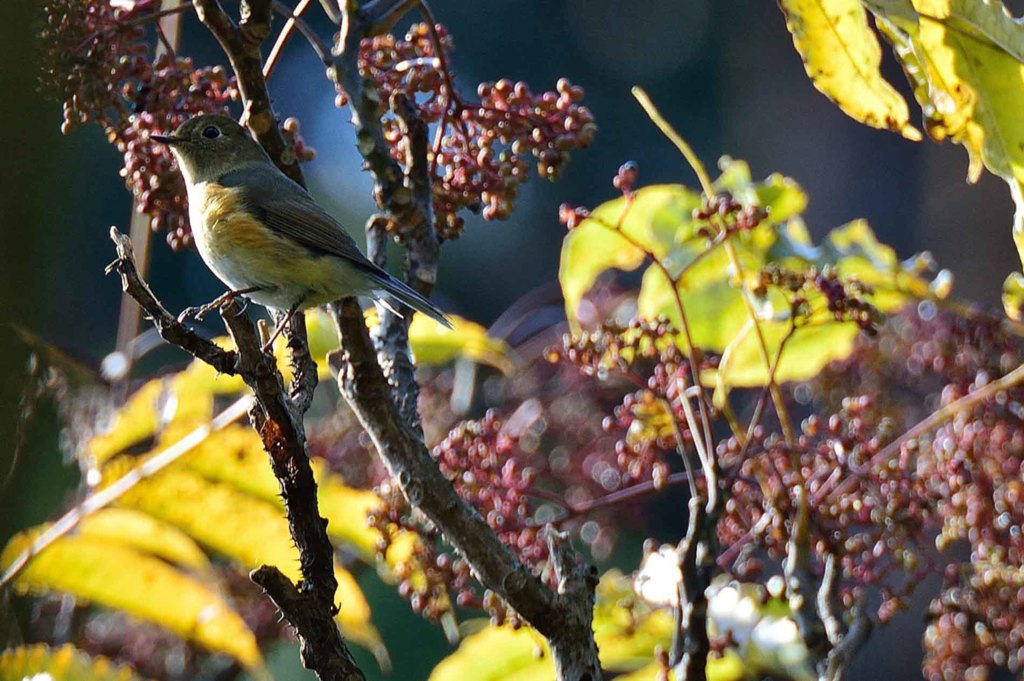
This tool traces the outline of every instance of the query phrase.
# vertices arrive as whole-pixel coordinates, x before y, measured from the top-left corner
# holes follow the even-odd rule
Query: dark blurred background
[[[437,297],[443,307],[488,325],[522,294],[555,281],[563,229],[556,221],[560,202],[593,206],[615,194],[610,181],[620,163],[631,158],[639,163],[641,184],[694,181],[681,159],[645,117],[628,92],[639,83],[711,167],[723,153],[748,160],[756,177],[778,171],[798,179],[812,198],[805,218],[816,237],[852,218],[867,217],[877,233],[903,256],[928,249],[955,274],[957,295],[996,306],[1003,277],[1019,265],[1010,235],[1013,207],[1004,182],[987,174],[974,186],[965,185],[966,151],[950,144],[912,143],[890,133],[869,129],[849,119],[810,85],[774,2],[702,0],[489,0],[432,0],[434,12],[454,37],[457,83],[469,94],[477,82],[505,77],[526,80],[535,91],[550,89],[562,75],[583,87],[600,129],[593,147],[577,154],[556,185],[531,178],[511,219],[497,224],[470,219],[463,239],[445,246]],[[111,224],[127,230],[131,200],[117,173],[121,161],[96,128],[84,127],[68,137],[60,136],[60,106],[36,92],[38,8],[35,2],[20,0],[4,5],[0,44],[2,111],[0,169],[0,470],[7,470],[14,435],[15,407],[24,378],[27,353],[7,325],[12,322],[31,329],[92,364],[113,348],[120,291],[116,280],[102,274],[113,253],[106,234]],[[362,224],[372,210],[368,177],[361,172],[347,113],[332,106],[333,92],[311,50],[296,37],[271,82],[279,114],[298,117],[318,156],[306,167],[314,193],[361,239]],[[55,417],[45,410],[35,426],[13,483],[0,501],[0,542],[16,530],[51,517],[77,477],[58,455]],[[859,657],[856,678],[919,678],[921,610],[900,618]],[[171,310],[211,300],[222,288],[193,253],[172,254],[157,237],[152,266],[153,286]],[[219,60],[221,53],[191,16],[185,21],[183,50],[201,64]],[[440,655],[440,636],[406,617],[390,622],[377,618],[386,636],[420,631],[429,644],[421,655]],[[898,67],[886,53],[885,74],[912,100]],[[308,15],[326,39],[331,31],[315,4]],[[431,662],[426,659],[405,672],[418,679]],[[394,601],[383,612],[405,612]]]

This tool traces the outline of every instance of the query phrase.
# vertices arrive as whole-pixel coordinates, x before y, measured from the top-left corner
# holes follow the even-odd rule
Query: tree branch
[[[562,572],[557,594],[543,584],[493,532],[479,512],[456,492],[426,448],[416,413],[416,381],[408,356],[406,321],[387,322],[385,310],[376,345],[370,340],[360,308],[351,298],[333,303],[331,309],[342,340],[342,348],[329,359],[341,391],[373,441],[381,459],[411,505],[425,515],[469,564],[480,583],[498,594],[549,641],[560,680],[597,681],[601,674],[592,627],[595,580],[576,570],[568,539],[555,541]],[[416,3],[405,0],[379,0],[362,7],[357,0],[345,0],[341,32],[328,75],[348,100],[359,149],[374,180],[374,196],[381,209],[398,225],[398,233],[409,249],[406,264],[407,281],[426,295],[436,280],[438,245],[433,225],[427,130],[411,102],[400,97],[389,103],[400,123],[406,144],[406,169],[393,159],[383,134],[379,92],[358,70],[359,44]],[[380,261],[382,241],[370,230],[371,256]],[[382,363],[388,371],[387,379],[381,371]]]
[[[293,180],[304,186],[303,175],[293,148],[286,141],[277,123],[272,107],[270,94],[263,76],[260,43],[270,30],[269,24],[272,4],[266,0],[251,0],[243,4],[243,23],[237,27],[217,0],[192,0],[200,20],[220,43],[235,73],[239,89],[245,108],[243,120],[280,169]]]
[[[403,176],[403,187],[412,193],[414,210],[405,215],[410,223],[397,221],[400,236],[406,247],[405,273],[407,282],[425,296],[429,296],[436,279],[440,252],[433,221],[431,184],[428,158],[429,140],[428,127],[406,96],[398,94],[392,97],[391,106],[400,124],[406,147],[406,164]],[[419,428],[418,402],[419,390],[408,342],[408,327],[412,316],[400,317],[391,310],[379,306],[380,323],[372,336],[385,374],[395,393],[399,411],[406,423]],[[379,221],[371,221],[367,234],[368,254],[377,264],[384,266],[386,259],[386,237]],[[379,195],[395,195],[394,190]]]
[[[250,410],[251,422],[261,436],[284,500],[290,533],[299,552],[302,580],[298,586],[292,585],[276,568],[265,566],[253,572],[252,578],[268,593],[298,633],[303,663],[316,672],[322,681],[360,681],[364,678],[343,641],[334,618],[337,611],[334,601],[337,584],[334,572],[334,552],[326,532],[326,520],[320,517],[317,502],[317,487],[309,461],[302,417],[316,383],[306,373],[311,366],[315,377],[315,367],[300,354],[296,360],[297,399],[293,402],[285,392],[284,383],[273,356],[263,352],[258,330],[246,314],[244,304],[236,298],[221,307],[221,315],[238,351],[225,351],[186,328],[161,305],[147,285],[138,276],[129,238],[112,229],[111,236],[117,251],[117,260],[108,268],[121,274],[123,287],[153,319],[164,338],[220,371],[240,375],[254,393],[255,402]],[[289,341],[305,345],[303,336],[293,336]]]

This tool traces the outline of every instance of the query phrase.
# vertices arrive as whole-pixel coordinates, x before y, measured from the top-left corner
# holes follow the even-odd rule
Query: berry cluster
[[[815,312],[814,298],[822,297],[830,317],[839,322],[854,321],[867,335],[874,335],[882,321],[882,314],[864,297],[872,294],[871,288],[855,279],[842,279],[834,268],[826,266],[820,270],[813,266],[804,271],[788,270],[776,264],[770,264],[761,270],[758,287],[763,290],[773,286],[787,292],[794,320],[809,319]]]
[[[914,474],[914,459],[905,456],[895,461],[882,461],[876,456],[893,435],[889,422],[872,423],[872,397],[848,398],[840,411],[826,418],[815,415],[806,418],[796,442],[789,446],[782,438],[758,428],[744,448],[734,437],[722,443],[719,450],[725,468],[735,480],[718,533],[724,547],[752,540],[770,559],[783,560],[798,509],[798,489],[805,484],[809,498],[810,548],[819,558],[819,569],[826,553],[840,557],[844,578],[841,592],[845,607],[852,607],[861,588],[875,588],[882,598],[876,613],[879,621],[886,621],[902,607],[911,590],[932,568],[925,550],[934,513],[921,482]],[[748,579],[760,570],[760,560],[742,554],[734,569],[737,577]]]
[[[665,319],[649,322],[635,320],[627,326],[603,325],[593,332],[574,337],[565,335],[561,349],[552,349],[549,360],[566,360],[585,375],[605,379],[611,373],[629,377],[640,388],[625,395],[620,404],[601,423],[608,434],[621,434],[614,444],[614,465],[603,470],[599,481],[606,490],[612,491],[650,479],[658,490],[664,486],[670,471],[666,455],[674,457],[678,448],[692,448],[693,436],[689,428],[682,402],[690,380],[689,362],[679,351],[677,333]],[[713,360],[708,360],[706,369],[713,366]]]
[[[190,59],[166,53],[152,61],[152,42],[143,26],[151,22],[161,3],[143,0],[132,3],[62,0],[53,0],[46,5],[47,25],[42,36],[49,47],[42,79],[45,86],[55,92],[64,103],[64,123],[61,129],[66,133],[81,124],[92,121],[102,127],[108,139],[124,157],[121,174],[136,199],[138,210],[151,216],[152,229],[166,232],[168,242],[175,250],[190,242],[184,187],[169,151],[149,141],[150,134],[167,134],[190,117],[203,113],[224,112],[229,101],[238,98],[234,83],[220,67],[195,68]]]
[[[926,654],[924,672],[929,679],[986,678],[991,667],[1006,667],[1016,674],[1024,667],[1024,632],[1019,625],[1024,592],[1017,570],[1024,560],[1024,515],[1020,510],[1024,495],[1024,411],[1024,389],[1014,387],[958,412],[933,433],[908,441],[887,465],[894,470],[902,469],[917,490],[920,507],[907,509],[903,518],[918,516],[939,549],[969,547],[969,560],[955,559],[947,568],[947,584],[929,608],[932,620],[924,639]],[[861,342],[855,356],[816,379],[812,389],[821,404],[832,404],[855,386],[876,396],[869,408],[872,421],[887,417],[903,431],[937,408],[951,408],[955,401],[980,389],[1024,363],[1024,344],[1002,320],[976,311],[966,315],[943,312],[926,302],[914,310],[891,316],[875,342]]]
[[[377,85],[385,121],[385,134],[395,158],[402,161],[405,157],[398,123],[383,109],[394,93],[403,93],[418,104],[420,117],[438,129],[431,154],[436,228],[440,238],[456,238],[462,231],[463,219],[457,214],[464,209],[481,213],[485,219],[505,219],[511,213],[521,184],[527,179],[528,159],[535,159],[539,176],[552,180],[558,177],[573,149],[588,146],[597,130],[591,112],[581,104],[583,89],[561,78],[554,91],[534,95],[525,83],[506,80],[479,84],[476,102],[466,100],[453,90],[449,56],[454,46],[443,26],[435,26],[436,37],[427,24],[415,24],[401,40],[388,33],[362,42],[359,64],[363,74]],[[344,94],[339,94],[339,105],[345,102]]]
[[[702,196],[702,206],[694,209],[692,214],[695,221],[702,222],[720,221],[726,231],[749,231],[758,226],[768,215],[766,210],[756,205],[746,205],[737,200],[729,192],[723,192],[710,197]],[[708,236],[713,236],[709,231]]]
[[[950,583],[929,608],[930,622],[924,637],[925,657],[922,671],[929,680],[963,679],[969,681],[986,681],[992,668],[1001,668],[1018,678],[1024,667],[1024,584],[1018,567],[998,566],[982,566],[963,575],[954,568],[947,577]]]
[[[488,524],[504,542],[515,549],[524,562],[532,566],[540,566],[547,558],[547,547],[536,528],[525,523],[531,512],[529,494],[538,474],[531,468],[523,465],[521,456],[514,455],[519,441],[516,434],[503,429],[504,424],[493,410],[488,412],[483,419],[460,423],[433,449],[432,454],[444,475],[452,481],[459,494],[475,506],[485,518]]]
[[[463,559],[453,559],[449,553],[439,552],[431,541],[419,541],[414,544],[409,555],[393,567],[398,583],[398,593],[408,600],[414,612],[436,623],[452,610],[450,594],[456,592],[459,606],[471,606],[479,604],[472,589],[469,565]],[[384,481],[376,489],[383,503],[368,515],[368,524],[378,530],[381,538],[378,547],[378,559],[384,561],[388,551],[405,529],[417,532],[425,539],[439,539],[435,528],[426,523],[417,523],[408,504],[398,488],[389,481]]]

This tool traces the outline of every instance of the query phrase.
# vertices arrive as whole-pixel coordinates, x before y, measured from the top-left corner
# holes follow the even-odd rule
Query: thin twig
[[[126,366],[113,389],[122,395],[126,394],[135,359],[129,349],[139,334],[141,322],[140,308],[126,292],[121,297],[115,348],[124,358]],[[181,12],[192,7],[191,3],[184,3],[173,5],[172,0],[161,0],[161,10],[145,17],[146,21],[157,20],[156,28],[160,41],[155,50],[155,60],[166,54],[174,56],[180,42],[182,21]],[[138,200],[133,198],[129,228],[134,250],[143,276],[147,273],[149,262],[149,247],[152,239],[151,216],[140,211]],[[121,25],[132,25],[131,20]]]
[[[265,79],[269,79],[284,48],[291,36],[293,29],[298,28],[314,50],[322,62],[327,63],[329,51],[309,25],[300,18],[312,0],[299,0],[293,12],[282,2],[275,0],[272,4],[274,11],[288,18],[279,34],[263,66],[263,75]]]
[[[895,440],[880,450],[867,462],[861,467],[865,470],[871,470],[898,455],[904,444],[919,437],[956,416],[995,396],[1002,391],[1008,390],[1024,381],[1024,365],[998,379],[994,380],[982,387],[935,411],[927,417],[906,431]],[[833,489],[832,496],[836,498],[851,492],[858,482],[860,476],[851,476]],[[811,503],[818,506],[823,499],[815,497]]]

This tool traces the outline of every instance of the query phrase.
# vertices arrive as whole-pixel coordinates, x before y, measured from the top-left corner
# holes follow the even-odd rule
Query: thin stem
[[[265,79],[269,79],[284,48],[291,36],[294,29],[298,27],[322,61],[326,61],[327,51],[310,27],[301,20],[301,16],[313,0],[299,0],[293,11],[281,2],[274,0],[273,7],[274,11],[288,18],[279,34],[263,66],[263,74]]]
[[[724,246],[731,265],[734,270],[739,281],[740,292],[757,337],[759,350],[766,369],[770,371],[773,364],[763,329],[745,282],[745,271],[733,245],[730,241],[726,241]],[[787,443],[792,445],[795,441],[792,423],[781,391],[770,375],[769,377],[768,388],[772,397],[784,436]]]
[[[685,474],[689,487],[691,498],[699,496],[699,492],[696,482],[695,472],[683,442],[682,434],[678,424],[672,413],[671,405],[667,400],[663,400],[666,411],[669,415],[677,445],[677,450],[684,464]],[[691,431],[694,435],[694,443],[701,461],[702,468],[706,467],[705,455],[700,453],[703,448],[697,435],[694,431],[696,424],[690,404],[684,390],[680,395],[684,405],[684,409]]]
[[[637,85],[630,90],[634,96],[652,121],[673,144],[677,147],[693,170],[701,184],[704,194],[709,198],[715,195],[714,187],[703,164],[692,148],[672,127],[657,109],[645,91]]]
[[[126,291],[121,296],[115,350],[123,356],[126,363],[125,369],[113,389],[122,395],[126,394],[135,358],[129,348],[139,334],[141,323],[141,309]],[[160,11],[124,23],[123,25],[156,21],[156,30],[159,40],[155,50],[155,58],[159,59],[164,54],[175,56],[181,37],[182,12],[193,7],[190,1],[171,6],[171,0],[162,0]],[[152,233],[150,216],[138,210],[139,202],[133,198],[129,230],[139,269],[142,277],[146,277],[149,264],[149,253]]]
[[[959,413],[966,411],[1004,391],[1024,382],[1024,364],[1011,372],[937,410],[908,430],[895,440],[883,448],[868,461],[863,468],[868,469],[885,462],[899,454],[903,445],[951,419]],[[837,496],[850,492],[857,483],[857,476],[851,476],[833,490],[833,494]],[[820,503],[821,499],[816,497],[814,505]]]

